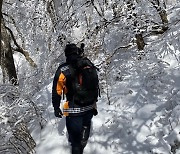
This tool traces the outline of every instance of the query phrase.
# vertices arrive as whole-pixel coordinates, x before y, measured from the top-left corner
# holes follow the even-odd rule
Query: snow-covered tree
[[[0,120],[1,130],[0,135],[2,139],[0,143],[0,151],[22,153],[30,152],[35,148],[36,144],[31,135],[32,130],[36,128],[43,128],[45,121],[42,116],[42,112],[46,111],[47,103],[50,97],[49,90],[54,73],[60,63],[64,62],[64,57],[63,53],[64,47],[69,41],[78,44],[85,43],[85,53],[96,65],[100,70],[99,72],[102,97],[99,102],[105,102],[101,108],[101,112],[108,114],[103,117],[102,124],[96,132],[98,137],[106,138],[106,141],[95,142],[95,144],[107,145],[111,145],[112,151],[133,153],[144,152],[157,153],[164,150],[176,151],[180,141],[175,136],[177,133],[179,122],[179,97],[180,99],[179,87],[176,80],[178,78],[179,66],[174,64],[179,64],[179,0],[175,1],[163,0],[93,0],[36,0],[32,1],[24,0],[4,0],[2,9],[1,32],[1,46],[0,50],[1,68],[5,49],[11,49],[15,64],[14,71],[9,71],[9,77],[4,77],[6,84],[0,81]],[[8,80],[14,78],[18,80],[18,86],[9,85]],[[2,39],[7,39],[7,44],[9,47],[3,47]],[[139,136],[143,136],[143,142],[138,141]],[[28,141],[23,140],[28,136]],[[17,77],[10,73],[16,73]],[[109,135],[105,136],[103,131]],[[145,138],[143,132],[147,133]],[[173,64],[170,63],[173,58]],[[0,78],[3,79],[2,74]]]

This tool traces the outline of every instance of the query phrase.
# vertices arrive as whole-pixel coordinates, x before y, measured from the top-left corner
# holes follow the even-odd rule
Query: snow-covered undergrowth
[[[168,153],[178,154],[180,147],[180,106],[179,102],[180,102],[179,67],[178,60],[170,53],[162,58],[157,58],[161,55],[157,50],[151,51],[146,52],[139,61],[139,56],[134,50],[134,54],[121,53],[117,62],[117,56],[114,61],[118,66],[109,72],[108,88],[109,102],[107,98],[107,87],[104,87],[101,98],[99,98],[98,107],[99,114],[93,118],[92,131],[87,147],[85,149],[85,153],[90,154],[101,154],[105,153],[116,154],[151,154],[170,154]],[[67,132],[65,126],[65,118],[59,119],[54,117],[53,109],[51,103],[51,90],[52,82],[44,87],[41,91],[35,98],[35,102],[42,103],[45,108],[44,116],[48,122],[46,127],[40,132],[37,130],[32,132],[37,144],[36,150],[38,154],[44,153],[53,154],[68,154],[70,149],[67,139]],[[176,57],[180,56],[179,52],[177,52]],[[101,81],[103,84],[108,81]]]
[[[20,93],[19,88],[11,85],[1,85],[0,88],[0,112],[1,110],[0,119],[0,138],[1,136],[0,145],[0,153],[4,154],[23,153],[31,153],[36,146],[36,143],[32,137],[31,134],[31,129],[36,129],[33,127],[37,127],[39,126],[42,128],[45,121],[41,115],[41,111],[39,107],[37,107],[36,103],[32,101],[32,99]]]
[[[116,154],[167,154],[171,153],[176,154],[180,154],[180,86],[179,81],[180,77],[179,70],[179,56],[180,58],[179,46],[175,49],[171,47],[167,51],[168,44],[175,43],[171,46],[176,46],[179,40],[177,35],[174,35],[176,42],[172,42],[169,38],[171,34],[176,31],[174,29],[170,29],[167,33],[157,39],[149,44],[144,51],[140,53],[137,51],[132,49],[125,52],[121,52],[112,60],[112,64],[107,68],[110,70],[103,70],[108,72],[108,79],[101,81],[102,93],[101,99],[99,97],[98,108],[99,114],[93,118],[92,131],[87,147],[85,149],[85,154],[101,154],[105,153]],[[46,109],[44,115],[48,123],[46,127],[40,132],[37,130],[32,133],[37,143],[36,150],[38,154],[46,153],[51,154],[65,154],[69,153],[70,148],[67,141],[67,132],[65,126],[65,118],[61,119],[55,118],[53,114],[53,109],[51,103],[51,93],[52,79],[49,79],[51,83],[44,87],[38,95],[34,98],[36,103],[44,103],[43,105]],[[177,32],[175,34],[180,32],[177,26],[176,28]],[[161,46],[166,42],[167,46]],[[99,74],[105,74],[102,70]]]
[[[87,154],[102,154],[106,153],[111,154],[180,154],[180,111],[180,68],[179,63],[180,59],[179,36],[180,31],[179,14],[180,9],[177,6],[169,10],[169,19],[170,23],[169,28],[164,34],[158,36],[145,38],[147,44],[143,52],[137,51],[134,46],[126,50],[120,50],[109,60],[108,67],[103,64],[100,67],[101,96],[98,102],[98,110],[99,114],[93,118],[91,135],[87,146],[84,153]],[[39,65],[37,70],[29,71],[31,69],[26,67],[26,62],[16,57],[16,64],[20,80],[18,88],[6,85],[0,85],[0,110],[1,142],[0,153],[6,152],[6,154],[20,151],[23,153],[30,152],[35,146],[34,153],[41,154],[66,154],[70,153],[70,147],[67,140],[67,132],[65,126],[65,118],[59,119],[54,116],[53,109],[51,102],[51,91],[53,76],[56,68],[51,56],[41,56],[33,55],[36,61]],[[106,39],[111,39],[109,45],[107,42],[107,48],[110,52],[120,44],[110,37]],[[107,57],[101,53],[104,57],[100,56],[95,62],[98,64]],[[25,130],[28,126],[29,130]]]

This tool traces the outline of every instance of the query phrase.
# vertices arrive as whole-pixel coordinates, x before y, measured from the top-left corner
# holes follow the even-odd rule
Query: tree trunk
[[[1,19],[1,34],[2,38],[1,51],[0,56],[1,54],[1,67],[4,72],[4,69],[9,78],[9,80],[11,83],[16,85],[17,83],[17,76],[14,63],[13,54],[12,49],[10,43],[10,37],[5,27],[5,24],[2,18]]]
[[[161,19],[163,25],[161,31],[160,29],[159,33],[164,33],[168,28],[168,22],[167,13],[165,9],[160,6],[160,1],[158,0],[156,2],[152,1],[150,2],[154,5],[153,6],[157,11]]]
[[[164,31],[166,31],[168,28],[168,20],[166,11],[163,9],[159,12],[159,14],[160,16],[163,24],[162,29]]]
[[[136,45],[137,43],[138,50],[143,50],[145,45],[144,40],[142,34],[137,34],[135,35],[136,39]]]
[[[7,82],[6,81],[7,75],[8,77],[10,82],[14,85],[18,84],[17,83],[17,76],[14,61],[13,57],[13,53],[12,48],[10,42],[12,36],[14,43],[17,47],[16,51],[17,51],[23,54],[28,62],[29,62],[31,66],[35,67],[37,66],[34,61],[33,61],[29,55],[29,53],[19,46],[16,41],[11,30],[5,26],[5,25],[2,14],[2,6],[3,0],[0,0],[0,65],[2,69],[3,79],[3,83]]]
[[[1,26],[2,12],[2,4],[3,0],[0,0],[0,65],[1,63],[1,39],[2,41],[1,37],[2,39],[1,30]]]

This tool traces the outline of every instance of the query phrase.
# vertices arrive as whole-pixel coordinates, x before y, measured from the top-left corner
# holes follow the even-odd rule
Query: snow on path
[[[164,75],[158,76],[158,81],[150,78],[148,70],[146,74],[146,65],[140,69],[144,69],[143,73],[138,73],[139,77],[135,78],[137,70],[130,77],[114,86],[112,93],[115,96],[112,96],[111,105],[108,105],[106,97],[103,95],[98,102],[98,108],[99,114],[93,118],[91,135],[88,143],[84,151],[84,154],[102,154],[106,153],[111,154],[150,154],[154,153],[163,154],[169,154],[171,149],[171,148],[168,142],[173,143],[176,138],[180,141],[180,126],[175,124],[179,122],[173,121],[173,130],[171,130],[171,126],[169,123],[169,117],[165,110],[171,110],[171,105],[169,108],[169,101],[173,99],[178,101],[180,100],[179,83],[179,73],[170,69],[172,68],[167,69],[170,75]],[[32,134],[37,144],[36,150],[37,154],[70,154],[70,147],[67,140],[67,132],[65,126],[65,118],[60,119],[55,117],[51,101],[51,95],[52,79],[50,79],[50,83],[42,89],[38,95],[34,98],[36,103],[37,102],[43,105],[45,109],[44,116],[47,121],[47,124],[43,130],[37,129],[32,132]],[[177,106],[171,115],[171,120],[178,120],[180,108],[177,104]],[[159,68],[154,70],[153,75],[159,75]],[[154,94],[153,87],[158,90],[156,95]],[[132,69],[139,69],[139,66],[136,66]],[[172,94],[168,95],[171,90],[172,88]],[[143,63],[138,65],[144,66]],[[165,83],[158,82],[161,81]]]
[[[47,108],[44,115],[43,115],[47,121],[47,123],[44,129],[40,131],[40,129],[34,130],[32,133],[32,135],[35,140],[37,144],[36,150],[37,154],[69,154],[70,152],[70,147],[67,140],[67,133],[65,125],[65,116],[61,119],[57,118],[54,116],[54,111],[51,102],[51,89],[52,83],[51,83],[43,89],[36,98],[36,102],[41,102],[44,106],[48,107]],[[105,110],[100,107],[103,102],[99,101],[99,115],[93,118],[92,123],[92,127],[91,136],[89,140],[89,142],[86,148],[85,149],[85,153],[92,154],[108,153],[108,149],[111,154],[112,153],[106,142],[106,132],[103,131],[103,125],[107,118],[110,117],[109,113]],[[101,133],[101,135],[98,134]]]
[[[123,111],[121,111],[121,106],[123,110],[128,107],[122,107],[122,101],[120,106],[115,106],[111,105],[109,106],[104,98],[101,98],[98,103],[99,114],[93,118],[92,123],[92,129],[88,144],[83,152],[86,154],[102,154],[106,153],[113,154],[118,154],[120,153],[124,154],[128,153],[133,153],[134,150],[140,153],[145,154],[146,149],[142,149],[144,145],[141,145],[144,141],[148,131],[147,127],[142,127],[138,133],[134,130],[137,135],[136,137],[131,136],[132,131],[129,125],[130,118],[132,113],[130,111],[129,115]],[[65,126],[65,118],[60,119],[55,117],[53,112],[53,108],[51,104],[51,89],[52,83],[51,83],[42,90],[37,97],[36,102],[40,102],[46,106],[47,108],[44,115],[45,119],[47,119],[47,123],[46,127],[42,130],[35,130],[32,134],[37,144],[36,150],[37,154],[70,154],[70,147],[67,140],[67,132]],[[156,106],[152,105],[148,105],[138,111],[137,118],[133,121],[132,125],[136,128],[140,127],[144,123],[143,119],[147,119],[152,114],[151,112]],[[140,144],[140,149],[134,149],[137,144]],[[143,115],[146,111],[148,107],[149,112],[144,116]],[[126,115],[122,115],[125,113]],[[126,150],[129,149],[129,151]]]

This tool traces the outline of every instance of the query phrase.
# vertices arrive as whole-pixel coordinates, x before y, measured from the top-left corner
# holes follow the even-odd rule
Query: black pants
[[[83,154],[83,150],[87,143],[89,137],[91,125],[91,120],[93,116],[93,113],[89,112],[84,115],[80,116],[74,116],[66,117],[66,125],[69,137],[69,140],[71,144],[72,148],[72,154]]]

